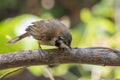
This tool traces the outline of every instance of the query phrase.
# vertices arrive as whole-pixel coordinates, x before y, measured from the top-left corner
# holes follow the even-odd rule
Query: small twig
[[[44,76],[48,75],[46,76],[49,77],[50,80],[55,80],[52,74],[53,73],[49,73],[51,72],[47,69],[49,68],[45,68],[44,70],[46,75]]]
[[[20,67],[18,68],[14,69],[16,70],[12,70],[0,76],[0,80],[4,80],[3,79],[10,74],[22,69],[27,68],[25,67]]]

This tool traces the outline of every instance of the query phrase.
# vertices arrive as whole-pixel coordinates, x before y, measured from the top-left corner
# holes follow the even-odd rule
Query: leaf
[[[28,69],[33,75],[38,76],[42,75],[44,68],[44,66],[32,66],[28,67]]]

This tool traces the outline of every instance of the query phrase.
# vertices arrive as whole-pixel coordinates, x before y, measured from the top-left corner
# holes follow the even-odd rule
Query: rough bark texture
[[[57,64],[70,63],[87,64],[101,65],[108,66],[120,66],[120,51],[108,48],[100,47],[92,47],[90,48],[84,48],[72,49],[61,51],[57,49],[46,50],[45,49],[43,54],[44,54],[41,58],[41,56],[38,50],[28,50],[24,51],[14,52],[3,54],[0,55],[0,69],[5,69],[9,68],[25,66],[38,65],[42,65]]]

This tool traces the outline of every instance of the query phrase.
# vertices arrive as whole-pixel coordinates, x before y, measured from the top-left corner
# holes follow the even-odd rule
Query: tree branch
[[[120,51],[109,48],[101,47],[91,47],[89,48],[85,48],[71,49],[63,51],[61,51],[57,49],[44,50],[44,56],[40,57],[41,56],[39,52],[37,51],[39,50],[29,50],[17,52],[13,52],[5,54],[0,54],[0,69],[5,69],[9,68],[25,66],[40,65],[45,65],[56,64],[71,63],[88,64],[100,65],[113,66],[120,66]]]

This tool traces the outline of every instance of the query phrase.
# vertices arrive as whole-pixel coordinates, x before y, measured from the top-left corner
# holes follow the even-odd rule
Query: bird
[[[21,34],[22,35],[16,37],[13,39],[9,41],[8,40],[8,44],[13,44],[29,36],[31,36],[35,39],[37,40],[39,47],[41,50],[41,45],[54,46],[58,47],[60,50],[71,48],[71,46],[72,36],[68,27],[67,27],[62,23],[58,20],[56,19],[50,19],[46,20],[43,20],[32,22],[32,24],[27,27],[25,31],[26,31],[25,33]]]

